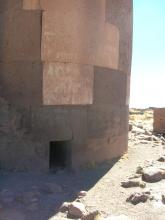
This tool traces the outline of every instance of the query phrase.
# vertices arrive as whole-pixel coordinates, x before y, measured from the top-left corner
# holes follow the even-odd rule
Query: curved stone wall
[[[49,143],[53,141],[71,141],[71,166],[75,168],[90,163],[100,162],[121,156],[127,149],[129,92],[131,63],[132,41],[132,0],[33,0],[1,0],[0,5],[0,87],[1,95],[7,102],[10,107],[7,111],[7,115],[16,115],[16,122],[9,118],[8,126],[13,123],[19,124],[16,128],[27,132],[9,132],[5,134],[0,130],[0,138],[4,143],[0,150],[0,163],[2,169],[16,169],[35,170],[49,170]],[[10,148],[6,140],[11,141],[11,146],[12,157],[7,157],[10,153]],[[4,112],[0,106],[0,115]],[[30,152],[26,151],[29,144]],[[0,128],[5,126],[0,122]],[[22,142],[24,147],[21,148]]]

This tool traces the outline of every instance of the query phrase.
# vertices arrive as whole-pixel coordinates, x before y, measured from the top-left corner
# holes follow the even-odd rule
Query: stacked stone
[[[11,103],[15,105],[27,106],[36,104],[41,103],[41,79],[42,75],[41,62],[41,51],[40,47],[41,41],[41,11],[27,11],[23,10],[23,4],[22,0],[2,0],[0,3],[0,69],[0,74],[1,82],[3,89],[3,94],[6,99]]]
[[[129,88],[131,59],[132,37],[132,1],[128,0],[124,1],[120,0],[63,0],[5,0],[0,3],[2,7],[0,31],[1,43],[0,58],[2,62],[0,67],[4,96],[12,103],[18,106],[24,106],[29,110],[31,135],[35,141],[41,141],[45,147],[40,151],[45,151],[45,155],[41,154],[41,158],[46,164],[47,169],[49,169],[49,141],[63,141],[67,140],[71,141],[72,154],[71,161],[71,166],[75,168],[86,163],[90,163],[101,162],[122,155],[127,149],[128,121]],[[35,155],[39,150],[34,150]]]

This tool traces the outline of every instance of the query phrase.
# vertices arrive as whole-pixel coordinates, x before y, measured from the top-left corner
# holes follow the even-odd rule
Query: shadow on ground
[[[35,189],[42,189],[46,183],[55,184],[56,186],[60,186],[61,190],[55,193],[49,194],[43,193],[39,200],[39,206],[38,210],[27,210],[28,205],[20,204],[14,201],[4,206],[8,213],[10,212],[7,210],[15,210],[26,216],[20,220],[27,220],[31,219],[40,220],[46,220],[58,213],[59,208],[63,202],[68,201],[74,201],[77,197],[77,193],[82,190],[88,191],[90,189],[107,173],[120,158],[117,158],[109,162],[101,164],[92,168],[84,169],[77,173],[74,173],[70,171],[60,171],[56,173],[42,174],[8,173],[2,173],[1,171],[0,178],[0,192],[7,190],[16,196],[22,193],[27,192],[31,192]],[[12,220],[17,220],[13,218],[12,218]],[[1,203],[1,197],[0,200]]]

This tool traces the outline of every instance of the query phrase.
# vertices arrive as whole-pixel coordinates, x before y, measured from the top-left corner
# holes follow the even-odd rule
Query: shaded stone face
[[[53,149],[59,142],[65,150],[65,143],[69,143],[71,166],[77,168],[88,163],[100,162],[122,155],[127,149],[128,115],[132,38],[132,0],[14,0],[0,0],[0,7],[0,103],[0,118],[4,119],[0,121],[0,165],[2,169],[23,170],[49,170],[49,162],[52,157],[51,152],[58,152],[59,148]],[[50,143],[56,143],[50,148]]]
[[[29,62],[27,61],[34,62],[40,62],[41,52],[40,46],[41,42],[40,37],[41,39],[41,28],[40,24],[41,14],[39,11],[33,12],[35,11],[27,11],[19,10],[15,9],[17,10],[7,10],[0,13],[0,43],[1,41],[0,48],[0,61],[7,62],[24,61]]]
[[[161,133],[165,133],[165,108],[155,108],[154,111],[154,117],[153,130],[156,132]]]
[[[85,0],[77,1],[73,0],[69,1],[63,1],[55,0],[52,4],[52,9],[46,10],[43,14],[42,44],[42,61],[61,62],[68,62],[82,64],[87,64],[100,66],[113,68],[117,69],[118,65],[119,41],[119,33],[118,28],[108,22],[105,22],[105,0],[89,1]]]

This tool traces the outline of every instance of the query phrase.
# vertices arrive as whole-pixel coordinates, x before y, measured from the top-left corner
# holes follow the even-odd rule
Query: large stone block
[[[109,104],[113,106],[121,106],[126,105],[127,87],[127,75],[120,71],[107,68],[97,67],[95,67],[94,70],[95,74],[94,81],[94,104],[98,105],[99,104]]]
[[[4,104],[0,106],[0,144],[0,168],[10,170],[39,170],[48,171],[50,163],[52,142],[69,142],[64,144],[69,145],[72,163],[74,169],[86,163],[102,162],[122,155],[127,149],[128,125],[128,110],[131,58],[132,20],[132,0],[126,0],[4,0],[0,0],[0,90]],[[31,11],[40,9],[44,11]],[[42,69],[41,59],[43,63]]]
[[[41,59],[41,47],[40,49],[41,43],[41,14],[40,12],[36,12],[19,10],[14,10],[10,11],[5,11],[4,13],[0,13],[0,61],[40,61]]]
[[[23,108],[19,106],[8,104],[8,102],[3,99],[0,99],[0,167],[2,170],[19,171],[47,171],[49,162],[48,153],[48,148],[44,141],[40,139],[36,141],[32,139],[31,128],[31,111],[30,107]]]
[[[23,0],[23,9],[26,10],[41,10],[40,0]]]
[[[89,65],[83,65],[67,63],[45,63],[44,65],[43,80],[43,104],[46,105],[77,105],[92,104],[93,100],[93,90],[94,72],[93,67]]]
[[[127,123],[128,115],[128,106],[115,106],[108,104],[104,104],[100,105],[97,105],[88,107],[88,120],[87,118],[88,126],[88,137],[93,139],[110,137],[110,139],[113,137],[117,138],[118,136],[129,133],[128,132],[128,121]]]
[[[0,0],[0,12],[9,11],[16,10],[20,10],[22,9],[23,1],[24,0]]]
[[[93,12],[93,13],[98,15],[99,17],[100,15],[100,9],[105,12],[105,8],[106,0],[90,0],[90,2],[87,0],[69,0],[69,4],[68,5],[68,0],[40,0],[40,3],[42,10],[47,11],[52,11],[57,10],[57,6],[61,11],[61,9],[66,11],[67,10],[72,11],[76,8],[78,10],[87,10],[91,11],[92,7],[94,9]],[[34,0],[32,1],[36,1],[38,0]],[[105,14],[104,15],[105,17]]]
[[[1,169],[8,171],[28,171],[39,172],[37,171],[47,172],[49,169],[48,150],[48,146],[47,149],[45,143],[31,141],[28,139],[12,138],[8,136],[8,139],[4,140],[1,137],[0,157],[0,161]]]
[[[124,73],[130,74],[131,70],[131,66],[132,48],[132,39],[133,19],[133,1],[131,0],[106,0],[106,21],[114,25],[118,28],[120,36],[119,51],[119,68],[120,70],[126,72]]]
[[[4,63],[0,63],[0,83],[2,87],[2,95],[11,103],[15,105],[40,105],[42,102],[42,67],[41,63],[23,62],[6,62]]]
[[[154,108],[154,119],[153,130],[156,132],[161,133],[165,133],[165,108]]]
[[[117,27],[105,21],[105,0],[99,0],[91,1],[85,0],[81,1],[73,0],[70,1],[66,0],[55,0],[49,2],[49,4],[45,1],[45,5],[52,6],[50,7],[54,10],[50,10],[43,12],[43,19],[42,42],[42,60],[52,62],[69,62],[74,63],[95,65],[99,66],[108,67],[116,69],[118,68],[119,44],[119,32]]]
[[[70,123],[69,111],[67,109],[61,108],[58,109],[50,106],[45,106],[47,107],[33,108],[32,111],[32,129],[34,138],[38,140],[44,140],[48,143],[51,141],[61,141],[72,140],[73,136],[73,132]]]
[[[92,106],[88,107],[87,122],[87,136],[86,141],[81,144],[77,145],[77,150],[73,150],[73,159],[72,163],[74,168],[87,163],[92,164],[101,162],[122,156],[127,150],[128,146],[128,106],[116,107],[109,105],[102,105],[95,107]]]

